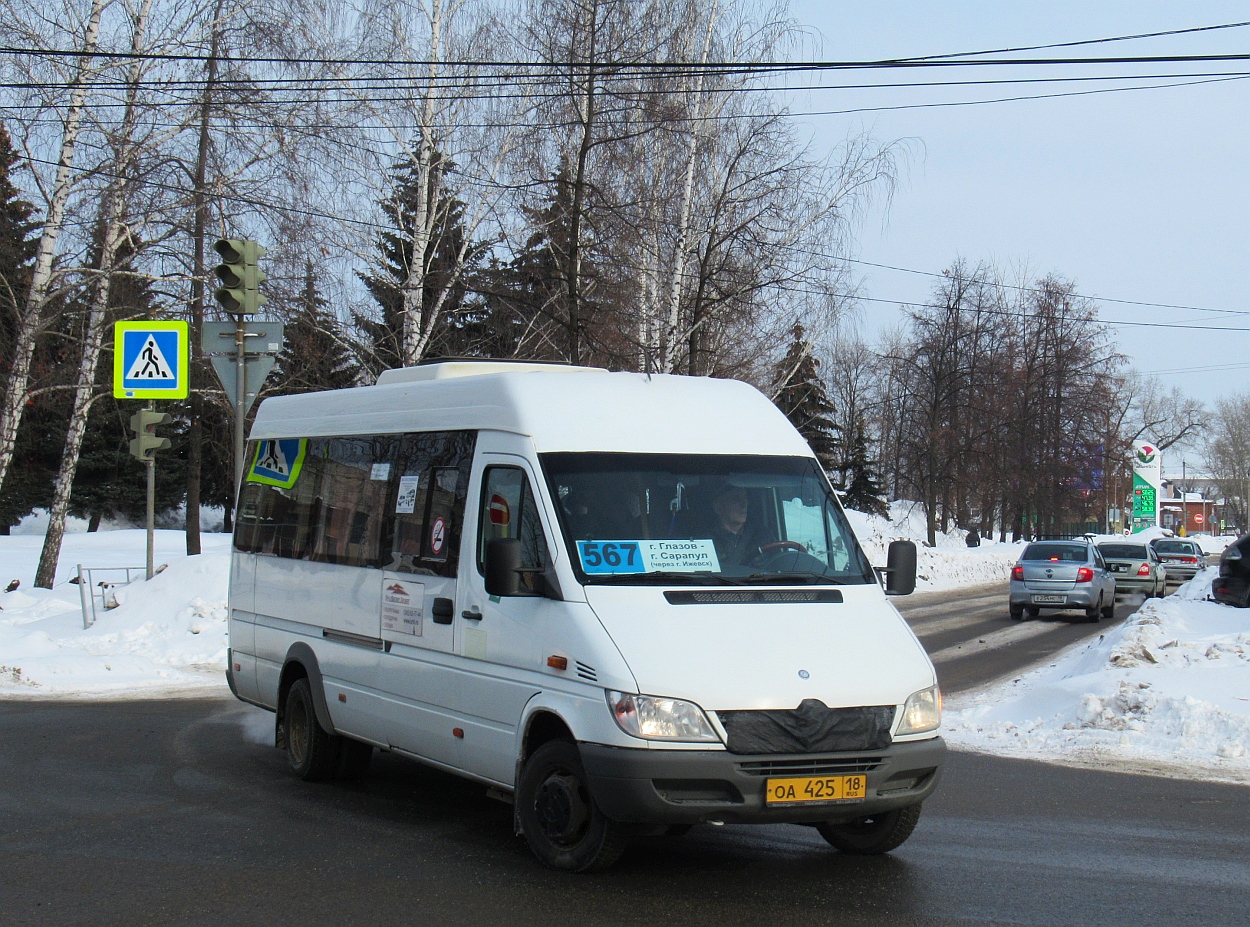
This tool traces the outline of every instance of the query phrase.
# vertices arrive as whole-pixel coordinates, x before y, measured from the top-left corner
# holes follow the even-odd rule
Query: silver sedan
[[[1042,608],[1056,610],[1082,609],[1087,621],[1096,622],[1100,617],[1113,618],[1115,605],[1115,580],[1094,544],[1083,540],[1066,541],[1040,541],[1029,544],[1012,570],[1009,597],[1009,614],[1014,621],[1026,616],[1037,617]]]

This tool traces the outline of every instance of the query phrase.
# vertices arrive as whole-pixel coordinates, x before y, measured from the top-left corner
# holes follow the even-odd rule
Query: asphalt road
[[[1007,583],[920,594],[892,599],[924,645],[934,663],[943,692],[948,695],[984,685],[993,680],[1020,672],[1050,657],[1070,645],[1099,635],[1119,624],[1145,601],[1139,594],[1117,598],[1115,618],[1087,624],[1081,611],[1042,612],[1039,618],[1014,621],[1009,619]]]
[[[7,925],[468,925],[853,925],[1227,925],[1250,924],[1250,805],[1245,788],[1099,773],[956,753],[913,838],[892,856],[866,859],[838,855],[807,827],[702,827],[683,837],[640,841],[607,873],[577,877],[543,870],[511,831],[510,810],[474,785],[390,756],[377,757],[371,776],[362,784],[306,784],[289,777],[279,751],[253,741],[266,716],[238,703],[223,700],[77,704],[0,702],[0,923]]]
[[[272,743],[272,715],[227,699],[111,703],[0,702],[0,925],[512,925],[893,925],[1250,926],[1250,791],[1243,787],[1159,779],[954,753],[912,839],[888,857],[860,858],[838,855],[810,828],[698,826],[684,837],[638,840],[611,871],[577,877],[543,870],[511,829],[511,810],[476,785],[381,753],[364,782],[309,784],[294,779]],[[1008,621],[1002,589],[916,596],[903,609],[933,654],[948,692],[1019,669],[1073,641],[1106,628],[1059,617],[1021,624]]]

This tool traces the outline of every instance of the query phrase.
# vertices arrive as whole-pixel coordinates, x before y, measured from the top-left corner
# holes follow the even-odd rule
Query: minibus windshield
[[[540,458],[572,560],[582,582],[604,584],[690,584],[695,585],[866,584],[876,579],[814,459],[795,457],[605,453],[547,453]]]

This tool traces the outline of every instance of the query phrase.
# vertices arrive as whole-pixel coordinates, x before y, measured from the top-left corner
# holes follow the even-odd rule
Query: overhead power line
[[[547,62],[535,60],[445,59],[292,58],[159,53],[118,52],[9,46],[0,46],[0,54],[53,58],[201,62],[213,60],[236,63],[335,66],[440,67],[467,69],[495,68],[504,71],[537,71],[558,74],[581,73],[591,70],[607,74],[683,72],[688,74],[730,71],[742,73],[817,72],[822,71],[947,68],[1204,63],[1250,61],[1250,54],[1166,55],[1018,58],[918,58],[906,59],[749,62],[741,61],[652,61],[591,59],[563,62]],[[514,79],[523,75],[508,73]]]
[[[1246,76],[1250,71],[1173,71],[1154,73],[1071,75],[1052,77],[1034,77],[785,85],[754,83],[729,86],[705,85],[701,88],[681,85],[661,87],[633,86],[619,93],[632,97],[663,96],[713,96],[721,94],[805,92],[832,90],[870,90],[1050,84],[1139,80],[1154,80]],[[413,79],[406,75],[384,76],[322,76],[311,77],[261,78],[236,79],[216,78],[211,82],[216,90],[263,90],[270,93],[304,91],[324,85],[327,90],[349,87],[358,95],[374,91],[393,92],[398,83],[413,96],[428,92],[450,93],[449,99],[546,99],[569,96],[569,90],[539,94],[531,92],[497,93],[490,88],[516,88],[516,79],[462,80],[459,84],[430,83],[425,79]],[[134,88],[167,92],[200,91],[208,85],[208,78],[174,79],[155,79],[143,80],[98,80],[89,84],[92,90],[128,90]],[[69,90],[76,86],[72,81],[24,81],[0,83],[0,89],[33,90]],[[563,81],[545,78],[525,83],[538,88],[563,86]],[[188,97],[186,103],[199,103],[199,97]],[[361,95],[347,99],[368,99]]]
[[[239,194],[219,194],[213,194],[217,199],[239,203],[278,213],[286,212],[295,215],[324,219],[381,231],[394,232],[393,226],[371,221],[345,217],[326,212],[279,204]],[[1198,331],[1250,333],[1250,328],[1244,327],[1099,319],[1100,323],[1113,327],[1124,327]],[[901,300],[878,297],[869,297],[854,293],[840,293],[810,288],[799,288],[778,284],[774,288],[785,291],[845,300],[887,304],[905,307],[917,307],[924,304],[913,300]],[[194,192],[188,188],[147,179],[142,182],[153,187],[188,196]],[[1009,317],[1027,317],[1029,314],[1007,309],[980,308],[981,313]],[[108,170],[73,168],[75,173],[96,175],[118,179],[129,179]],[[838,256],[807,252],[836,261],[852,260]],[[58,166],[56,162],[32,158],[36,162],[51,166]],[[1127,300],[1115,300],[1127,304],[1151,305]],[[1078,296],[1097,302],[1098,298]]]
[[[964,100],[854,107],[830,110],[793,110],[701,115],[686,115],[680,118],[665,116],[656,119],[667,124],[699,122],[712,122],[861,114],[868,113],[987,105],[1003,103],[1167,89],[1244,80],[1250,77],[1250,72],[1237,72],[1214,77],[1121,87],[1109,87],[1050,93],[1017,95],[975,100]],[[414,96],[392,97],[317,97],[266,101],[252,100],[238,104],[256,107],[267,105],[310,105],[410,103],[420,99]],[[455,128],[494,128],[527,127],[535,125],[533,118],[517,122],[457,123]],[[199,105],[203,102],[195,97],[180,101],[149,102],[144,104],[145,109]],[[50,108],[44,104],[18,104],[0,108],[0,112],[40,111]],[[95,109],[119,109],[129,105],[123,101],[95,103]],[[564,122],[546,122],[541,124],[553,128],[571,127],[580,124],[571,119]],[[635,122],[646,122],[644,117],[631,108]]]
[[[923,56],[911,60],[931,60],[995,54],[1007,54],[1028,51],[1035,51],[1156,38],[1240,28],[1250,26],[1250,21],[1237,22],[1154,32],[1064,42],[1040,45],[996,48],[974,52],[965,52]]]

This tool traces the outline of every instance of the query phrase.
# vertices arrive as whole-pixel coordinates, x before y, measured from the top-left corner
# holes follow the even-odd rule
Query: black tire
[[[1024,615],[1024,607],[1021,605],[1009,605],[1009,615],[1011,620],[1016,621],[1022,620]]]
[[[1025,606],[1025,615],[1030,619],[1037,619],[1040,615],[1040,608],[1033,606]]]
[[[1102,609],[1101,617],[1109,620],[1114,619],[1116,603],[1114,597],[1113,597],[1111,602]]]
[[[341,745],[338,739],[325,730],[317,720],[310,686],[306,678],[300,678],[293,683],[287,695],[283,720],[285,741],[288,761],[293,772],[305,781],[318,781],[328,779],[336,773]]]
[[[914,830],[920,818],[922,805],[918,804],[842,823],[817,823],[817,830],[830,844],[841,852],[856,855],[879,855],[889,852],[905,842]]]
[[[591,797],[577,745],[565,740],[555,740],[542,745],[526,761],[521,773],[516,796],[517,812],[523,833],[532,852],[546,867],[567,872],[587,872],[605,869],[618,859],[628,842],[620,827],[604,815]]]
[[[338,758],[335,773],[336,778],[347,780],[358,780],[366,776],[373,756],[373,749],[372,745],[345,737],[337,737],[340,741]]]
[[[1087,622],[1095,623],[1099,621],[1101,613],[1103,609],[1103,597],[1101,593],[1098,602],[1093,606],[1085,610],[1085,618]]]

